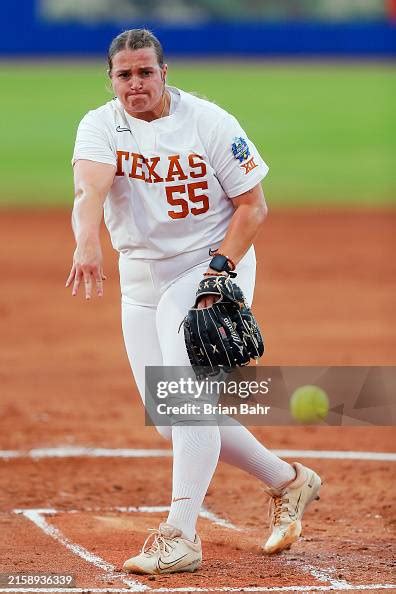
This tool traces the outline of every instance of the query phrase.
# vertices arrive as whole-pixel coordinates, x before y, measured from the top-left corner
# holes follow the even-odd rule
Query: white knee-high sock
[[[247,428],[236,422],[231,425],[225,425],[219,426],[221,438],[221,450],[220,459],[225,462],[248,472],[256,477],[267,485],[274,488],[279,488],[291,481],[295,478],[295,471],[292,466],[271,452],[264,446],[249,432]]]
[[[177,426],[172,426],[173,458],[173,475],[172,502],[167,521],[171,525],[179,528],[187,539],[194,540],[195,536],[195,528],[198,515],[212,477],[217,465],[220,451],[220,434],[218,426]]]

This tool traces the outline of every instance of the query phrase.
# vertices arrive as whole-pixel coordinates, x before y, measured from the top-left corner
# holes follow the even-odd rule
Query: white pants
[[[178,330],[188,310],[195,301],[195,292],[210,261],[207,249],[165,260],[145,262],[120,257],[120,272],[122,295],[122,326],[127,353],[141,397],[144,403],[145,387],[145,366],[190,366],[184,340],[184,332]],[[219,459],[245,470],[272,487],[278,488],[295,477],[293,468],[266,449],[247,429],[235,421],[232,425],[207,426],[199,424],[195,426],[179,425],[156,427],[160,434],[167,439],[172,439],[173,464],[172,499],[167,522],[180,529],[186,538],[194,539],[196,522],[200,508]],[[252,247],[238,265],[236,282],[241,288],[248,303],[252,302],[255,279],[255,253]]]

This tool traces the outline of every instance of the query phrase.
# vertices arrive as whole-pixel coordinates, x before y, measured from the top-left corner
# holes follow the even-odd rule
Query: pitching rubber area
[[[76,588],[48,587],[39,592],[291,592],[396,591],[394,551],[395,540],[394,483],[396,476],[395,430],[391,427],[259,427],[252,429],[264,444],[286,459],[297,460],[314,468],[324,480],[320,501],[311,503],[304,517],[303,537],[290,550],[269,558],[259,549],[268,532],[267,497],[257,480],[232,467],[220,464],[212,481],[197,525],[203,544],[204,563],[196,573],[155,576],[124,575],[121,570],[123,561],[140,549],[148,533],[165,519],[170,499],[172,458],[169,446],[152,427],[145,427],[141,405],[129,369],[121,339],[119,295],[116,259],[105,243],[106,294],[103,302],[72,299],[63,287],[73,249],[68,212],[3,212],[0,220],[2,283],[0,295],[0,407],[0,572],[49,572],[75,575]],[[396,358],[395,313],[391,297],[396,289],[396,264],[390,255],[396,215],[391,212],[282,212],[272,214],[258,244],[259,270],[255,309],[267,339],[266,365],[313,365],[394,364]],[[38,589],[1,587],[0,592],[30,592]]]

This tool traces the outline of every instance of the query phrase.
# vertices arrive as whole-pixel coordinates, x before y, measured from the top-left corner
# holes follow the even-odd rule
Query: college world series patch
[[[231,147],[234,158],[238,160],[241,163],[246,160],[250,156],[250,151],[247,142],[241,137],[235,137]]]

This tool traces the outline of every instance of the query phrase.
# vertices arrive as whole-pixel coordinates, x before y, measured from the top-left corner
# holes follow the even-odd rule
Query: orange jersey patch
[[[245,175],[249,173],[251,171],[258,166],[254,161],[254,157],[251,157],[247,162],[241,165],[245,170]]]

